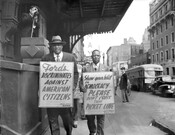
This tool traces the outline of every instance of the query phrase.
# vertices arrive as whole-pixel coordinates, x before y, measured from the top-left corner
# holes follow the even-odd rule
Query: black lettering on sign
[[[71,98],[71,94],[44,94],[43,99],[44,100],[70,100]]]
[[[68,92],[70,90],[70,86],[44,86],[44,89],[43,87],[42,92]]]
[[[72,77],[72,74],[70,73],[59,73],[51,72],[49,73],[42,73],[41,78],[68,78],[68,79]]]
[[[68,71],[68,70],[65,64],[59,65],[61,66],[54,65],[47,63],[43,63],[43,65],[42,66],[45,71],[45,72],[52,71]]]
[[[103,104],[87,104],[86,107],[87,111],[88,110],[100,109],[101,108]]]
[[[62,85],[66,85],[69,80],[49,80],[49,79],[43,84],[51,85],[55,84]]]
[[[89,77],[89,75],[85,75],[84,78],[85,81],[89,80],[93,80],[95,78],[93,77]]]
[[[89,90],[88,96],[109,96],[111,90]]]
[[[114,109],[115,105],[114,103],[108,103],[110,104],[105,104],[103,107],[103,109],[110,110]]]
[[[85,86],[86,89],[107,89],[110,83],[104,83],[90,84],[86,83]]]

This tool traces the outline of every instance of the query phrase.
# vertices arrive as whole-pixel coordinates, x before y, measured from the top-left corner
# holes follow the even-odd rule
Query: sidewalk
[[[151,99],[147,98],[150,97],[149,93],[135,93],[133,92],[130,98],[131,98],[131,103],[127,104],[122,104],[119,97],[116,103],[117,110],[116,115],[117,116],[111,115],[107,116],[105,120],[105,135],[111,135],[124,134],[118,132],[123,128],[124,132],[128,132],[130,133],[125,135],[142,135],[134,131],[134,127],[138,125],[138,123],[145,123],[146,127],[140,127],[141,131],[145,132],[149,132],[145,130],[152,130],[148,133],[153,133],[156,129],[159,130],[155,132],[159,132],[161,130],[165,132],[169,135],[175,135],[175,98],[164,98],[156,96],[153,98],[149,98]],[[89,135],[89,131],[87,125],[87,120],[82,120],[80,119],[78,123],[78,127],[73,129],[72,135]],[[136,120],[130,128],[126,123],[126,127],[121,127],[125,120],[123,116],[123,114],[130,117],[131,115],[136,114],[134,117]],[[61,126],[61,135],[66,135],[65,131],[62,125]],[[144,94],[146,99],[143,99],[142,95]],[[127,113],[127,108],[132,109],[128,112]],[[130,123],[132,119],[131,120],[127,119],[128,123]],[[140,113],[139,114],[137,109],[135,108],[140,109]],[[141,118],[141,121],[138,121],[137,118]],[[151,122],[150,126],[147,126],[150,124],[146,122]],[[45,134],[45,135],[49,135],[50,132],[46,132],[49,134]],[[148,102],[145,105],[144,102]],[[60,119],[60,120],[62,124],[62,120]],[[147,134],[143,133],[143,135]],[[144,115],[141,114],[144,113]],[[142,105],[141,107],[139,106]]]
[[[146,94],[148,96],[152,96],[154,97],[152,101],[147,101],[148,102],[150,102],[147,104],[151,104],[152,110],[151,110],[152,112],[150,113],[152,118],[152,125],[167,133],[169,133],[169,135],[175,135],[175,98],[167,97],[164,98],[159,95],[154,95],[151,93],[146,93],[140,92],[137,94]],[[141,104],[146,101],[144,101],[144,100],[142,101],[141,97],[137,96],[138,99],[135,101],[139,100],[141,102],[140,104]],[[146,106],[145,112],[151,106]],[[145,109],[145,106],[144,107]]]
[[[153,126],[157,127],[163,131],[164,131],[170,134],[171,135],[175,135],[175,98],[167,98],[168,101],[163,104],[160,104],[160,106],[158,110],[156,111],[158,112],[156,116],[155,114],[153,117],[154,118],[152,122]]]

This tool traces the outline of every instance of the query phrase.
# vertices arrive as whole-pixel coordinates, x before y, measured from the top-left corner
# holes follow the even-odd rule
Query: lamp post
[[[103,53],[103,64],[105,64],[105,53]]]

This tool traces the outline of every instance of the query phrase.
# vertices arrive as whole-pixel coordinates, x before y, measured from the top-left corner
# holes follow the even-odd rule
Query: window
[[[154,42],[152,45],[152,50],[154,50],[155,49]]]
[[[152,55],[152,63],[154,63],[154,55]]]
[[[163,38],[161,38],[161,46],[163,46]]]
[[[159,60],[159,56],[157,52],[156,57],[156,62],[160,61]]]
[[[2,11],[0,9],[0,28],[2,24],[1,19],[2,21]]]
[[[169,57],[167,56],[169,56],[168,51],[168,50],[165,51],[166,59],[167,61]]]
[[[152,37],[154,38],[154,30],[152,33]]]
[[[155,15],[157,21],[158,17],[158,11]]]
[[[166,21],[165,24],[165,28],[168,29],[168,21]]]
[[[163,30],[162,23],[160,26],[160,30],[162,33]]]
[[[172,15],[171,20],[171,26],[175,25],[174,24],[174,17]]]
[[[160,61],[163,62],[164,57],[164,53],[162,51],[160,54]]]
[[[168,10],[167,3],[165,6],[165,12]]]
[[[156,35],[158,35],[158,28],[156,28]]]
[[[175,5],[174,0],[171,0],[171,4],[173,8]]]
[[[159,48],[159,45],[157,40],[157,48]]]
[[[175,75],[175,67],[172,67],[172,74]]]
[[[171,41],[172,43],[175,42],[175,36],[173,31],[171,34]]]
[[[160,9],[160,17],[162,14],[162,9]]]
[[[173,47],[171,50],[171,58],[174,59],[175,59],[175,49]]]
[[[166,44],[168,44],[168,36],[166,36]]]
[[[166,68],[166,72],[168,76],[169,74],[169,68]]]

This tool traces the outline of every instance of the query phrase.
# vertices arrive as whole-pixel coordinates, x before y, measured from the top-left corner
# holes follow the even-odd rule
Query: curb
[[[169,127],[154,119],[151,121],[151,125],[158,128],[163,131],[167,133],[169,134],[167,135],[175,135],[175,131],[174,131],[170,129],[169,128]]]

